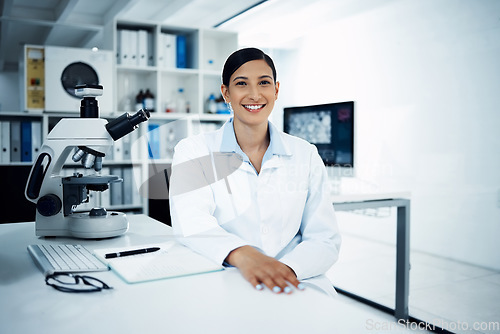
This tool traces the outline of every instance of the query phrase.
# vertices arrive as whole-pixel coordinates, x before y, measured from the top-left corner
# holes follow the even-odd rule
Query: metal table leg
[[[396,280],[395,295],[396,293],[394,314],[397,319],[402,319],[407,320],[409,317],[408,300],[409,294],[409,277],[410,263],[409,259],[410,227],[410,200],[406,199],[386,199],[380,200],[341,203],[334,203],[335,210],[340,211],[348,211],[360,209],[387,207],[397,207],[396,259]],[[342,289],[339,289],[348,295],[372,305],[377,306],[381,309],[388,309],[388,308]]]

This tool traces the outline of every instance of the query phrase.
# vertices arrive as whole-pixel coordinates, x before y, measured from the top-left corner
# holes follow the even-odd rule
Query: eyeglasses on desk
[[[59,273],[46,276],[45,280],[46,284],[54,288],[59,291],[73,293],[81,293],[100,292],[98,291],[113,289],[104,282],[94,277],[85,275],[76,275],[68,273]]]

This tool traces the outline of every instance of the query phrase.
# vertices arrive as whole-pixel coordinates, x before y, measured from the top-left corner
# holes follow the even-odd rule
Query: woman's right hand
[[[289,286],[291,285],[302,291],[304,286],[298,281],[294,272],[291,268],[277,260],[262,253],[251,246],[243,246],[231,251],[226,258],[226,262],[238,268],[245,279],[251,283],[256,289],[261,290],[264,285],[272,291],[276,293],[284,292],[290,293],[294,290]]]

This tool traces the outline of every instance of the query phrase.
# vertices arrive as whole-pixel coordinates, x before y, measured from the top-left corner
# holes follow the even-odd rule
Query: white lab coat
[[[331,295],[335,294],[333,287],[323,274],[337,261],[341,242],[327,180],[326,170],[315,146],[299,138],[285,134],[269,123],[271,142],[263,160],[260,173],[256,171],[235,140],[232,118],[220,129],[213,132],[201,134],[184,139],[176,145],[173,159],[170,186],[170,209],[174,233],[182,243],[218,263],[222,264],[231,251],[243,245],[250,245],[286,264],[293,269],[299,280],[310,283]]]

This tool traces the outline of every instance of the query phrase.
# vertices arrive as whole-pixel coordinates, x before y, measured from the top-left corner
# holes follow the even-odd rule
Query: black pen
[[[126,251],[114,253],[105,254],[105,258],[113,258],[127,256],[139,254],[154,252],[160,250],[160,248],[158,247],[153,247],[149,248],[141,249]]]

